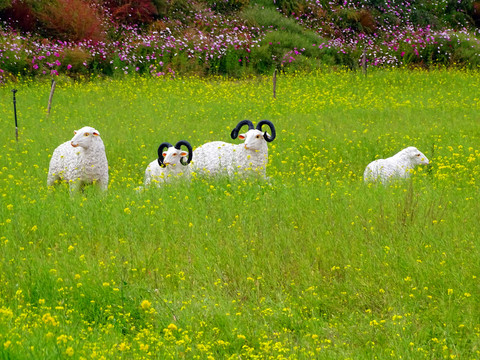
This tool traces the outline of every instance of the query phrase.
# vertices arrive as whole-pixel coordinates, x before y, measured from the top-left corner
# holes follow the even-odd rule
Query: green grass
[[[479,358],[480,315],[479,210],[478,200],[480,170],[478,73],[455,71],[408,72],[399,70],[362,73],[332,72],[278,76],[277,99],[273,99],[270,77],[239,80],[185,78],[166,80],[135,78],[57,84],[50,117],[45,116],[50,84],[27,82],[16,84],[20,134],[16,144],[10,86],[0,88],[0,148],[0,359],[121,358],[230,358],[361,359],[384,358]],[[273,121],[277,128],[277,139],[269,145],[268,180],[199,178],[138,192],[146,165],[155,158],[158,144],[186,139],[195,147],[212,140],[233,141],[228,137],[233,126],[241,119]],[[73,130],[86,125],[97,127],[104,141],[110,166],[110,187],[105,195],[91,187],[71,196],[65,184],[49,190],[46,185],[49,158],[55,147],[73,136]],[[409,145],[416,146],[433,162],[429,168],[418,168],[410,180],[383,186],[364,185],[362,178],[364,167],[375,158],[386,157]]]

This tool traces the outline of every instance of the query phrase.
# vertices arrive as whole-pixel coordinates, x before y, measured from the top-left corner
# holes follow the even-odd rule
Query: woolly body
[[[407,147],[388,159],[378,159],[368,164],[364,172],[364,182],[371,182],[378,181],[385,183],[395,178],[408,178],[417,165],[429,165],[429,159],[415,147]]]
[[[241,144],[233,144],[220,141],[216,141],[207,143],[194,150],[193,155],[193,162],[194,170],[203,173],[212,175],[221,174],[225,174],[231,176],[236,173],[241,174],[254,173],[266,177],[266,166],[268,162],[268,148],[267,143],[264,138],[264,132],[256,129],[251,129],[247,133],[239,135],[239,139],[246,140]]]
[[[78,190],[84,185],[96,182],[103,190],[107,190],[108,186],[108,164],[105,152],[104,144],[98,131],[91,127],[86,126],[75,132],[75,136],[71,140],[62,144],[55,149],[51,158],[50,163],[47,181],[47,186],[52,186],[58,180],[64,180],[68,182],[71,190]]]
[[[158,187],[163,183],[170,182],[181,177],[190,177],[190,166],[181,164],[182,157],[185,161],[185,157],[189,154],[186,152],[178,149],[172,146],[167,149],[163,154],[165,167],[161,167],[157,159],[151,162],[147,167],[145,173],[144,182],[144,186],[148,186],[152,183],[156,183]]]

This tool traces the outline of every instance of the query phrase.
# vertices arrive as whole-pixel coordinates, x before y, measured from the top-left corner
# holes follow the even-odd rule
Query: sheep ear
[[[238,138],[241,140],[245,140],[246,137],[245,134],[241,134],[237,136],[239,137]]]
[[[180,156],[184,157],[188,155],[188,152],[184,151],[182,151],[181,153],[180,151]]]

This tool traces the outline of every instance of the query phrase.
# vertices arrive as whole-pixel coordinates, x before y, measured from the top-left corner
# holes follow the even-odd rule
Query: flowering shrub
[[[102,11],[94,6],[81,0],[56,0],[56,3],[50,4],[46,4],[37,15],[43,26],[42,27],[49,37],[64,40],[77,42],[87,39],[94,41],[104,40],[105,34],[104,27],[102,21]]]
[[[11,26],[4,23],[0,41],[0,82],[8,72],[12,76],[99,74],[107,75],[139,73],[160,76],[182,73],[242,75],[252,73],[267,73],[275,69],[309,69],[324,65],[344,66],[354,69],[360,66],[364,53],[368,67],[429,66],[452,66],[477,67],[480,63],[480,31],[466,28],[448,29],[446,19],[442,26],[420,26],[413,21],[417,4],[397,1],[384,4],[371,1],[364,3],[352,1],[336,2],[309,1],[299,2],[278,2],[278,10],[253,5],[241,14],[249,14],[248,21],[238,18],[198,5],[194,11],[180,0],[170,3],[158,1],[155,8],[146,6],[149,1],[110,1],[103,5],[87,3],[81,0],[58,0],[57,5],[42,4],[43,13],[38,8],[34,9],[39,21],[55,37],[41,38],[32,32],[17,33]],[[216,10],[219,6],[246,7],[248,2],[227,2],[208,2]],[[458,4],[458,13],[466,16],[473,13],[462,4]],[[425,5],[419,7],[435,15],[442,11]],[[143,22],[150,22],[150,26],[139,26]],[[282,11],[289,12],[289,17],[282,15]],[[447,8],[451,8],[453,4],[448,1]],[[162,14],[163,18],[153,21]]]
[[[243,56],[249,53],[260,33],[259,29],[248,27],[237,21],[231,21],[232,29],[216,26],[217,21],[226,21],[219,15],[207,12],[196,16],[196,23],[202,23],[205,30],[175,28],[175,23],[161,31],[144,32],[137,26],[121,25],[118,29],[122,34],[122,38],[114,41],[97,41],[87,40],[74,42],[44,39],[40,41],[31,34],[21,35],[11,31],[1,31],[3,50],[0,54],[0,68],[14,74],[27,75],[56,75],[61,69],[56,60],[61,63],[73,58],[74,64],[65,64],[72,73],[75,69],[110,75],[117,73],[150,73],[155,76],[163,75],[181,64],[180,58],[186,59],[185,71],[198,69],[197,64],[202,63],[205,72],[216,72],[218,62],[224,58],[229,51],[238,52]],[[78,59],[83,59],[81,68]]]
[[[118,21],[125,23],[134,24],[151,23],[156,15],[157,15],[157,11],[154,5],[148,0],[131,0],[123,2],[120,6],[113,8],[113,17]]]

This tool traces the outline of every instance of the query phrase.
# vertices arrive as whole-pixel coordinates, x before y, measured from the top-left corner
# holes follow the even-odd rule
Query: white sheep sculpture
[[[236,174],[240,175],[252,173],[266,177],[266,166],[268,162],[268,143],[273,141],[277,135],[273,123],[268,120],[261,120],[254,129],[253,123],[249,120],[241,120],[231,132],[231,138],[244,140],[244,143],[238,144],[233,144],[220,141],[215,141],[207,143],[194,150],[193,155],[193,170],[202,174],[212,175],[223,174],[230,176]],[[271,135],[261,130],[264,125],[270,126]],[[248,125],[248,132],[241,134],[238,133],[244,125]]]
[[[428,165],[429,161],[427,157],[415,147],[407,147],[393,156],[386,159],[378,159],[368,164],[364,172],[364,182],[374,182],[379,181],[383,183],[386,183],[391,180],[398,178],[408,178],[417,165]]]
[[[104,144],[98,131],[92,127],[86,126],[78,130],[74,131],[74,136],[71,140],[59,145],[54,151],[50,161],[49,170],[47,180],[47,185],[52,186],[57,181],[63,180],[68,182],[71,191],[79,190],[86,184],[96,183],[102,190],[107,190],[109,177],[108,172],[108,164]]]
[[[190,166],[188,166],[192,159],[193,154],[191,145],[188,141],[180,140],[174,147],[169,143],[165,142],[160,145],[158,149],[158,158],[150,163],[145,170],[144,183],[145,188],[152,183],[156,183],[159,186],[174,179],[181,177],[190,177]],[[182,145],[186,147],[188,151],[181,150]]]

